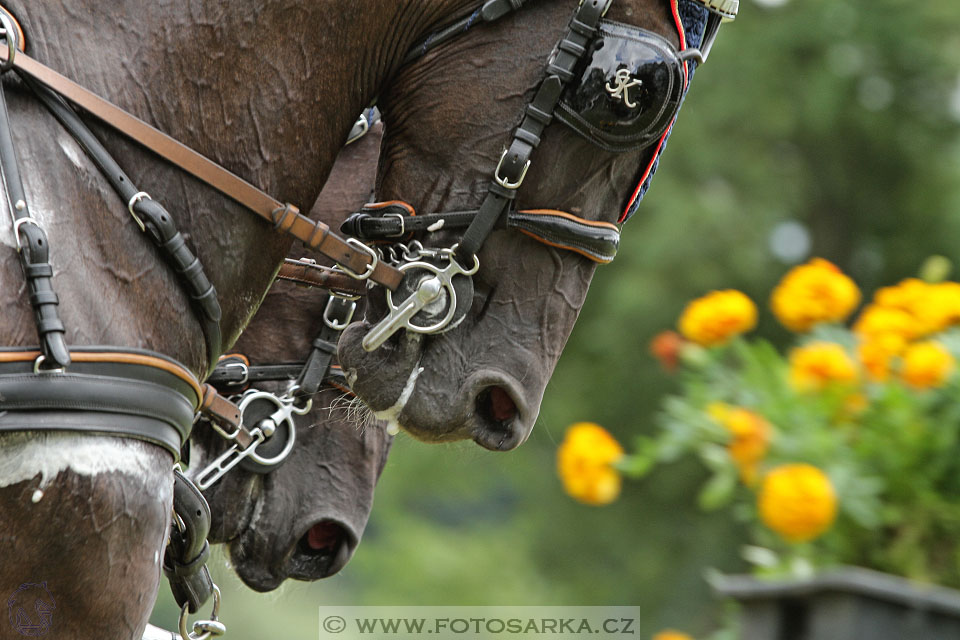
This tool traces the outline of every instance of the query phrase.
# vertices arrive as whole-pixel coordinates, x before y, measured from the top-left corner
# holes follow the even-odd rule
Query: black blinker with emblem
[[[578,75],[567,87],[556,112],[556,117],[581,135],[605,150],[619,152],[638,149],[654,144],[669,126],[679,108],[684,88],[684,59],[699,56],[698,50],[686,50],[682,56],[668,40],[653,32],[611,21],[600,21],[598,34],[577,70]]]

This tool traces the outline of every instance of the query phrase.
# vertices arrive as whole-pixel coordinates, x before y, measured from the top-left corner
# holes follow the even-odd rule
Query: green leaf
[[[737,478],[735,470],[731,467],[719,470],[706,482],[698,497],[698,504],[705,511],[712,511],[726,506],[733,498],[737,484]]]

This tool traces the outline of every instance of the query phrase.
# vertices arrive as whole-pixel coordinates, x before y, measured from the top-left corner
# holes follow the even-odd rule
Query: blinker
[[[605,150],[621,152],[643,148],[656,143],[672,122],[682,100],[685,81],[684,61],[700,59],[699,49],[687,49],[681,53],[667,40],[658,34],[636,27],[605,20],[600,22],[597,37],[590,46],[574,78],[567,87],[556,112],[556,117],[584,137]]]

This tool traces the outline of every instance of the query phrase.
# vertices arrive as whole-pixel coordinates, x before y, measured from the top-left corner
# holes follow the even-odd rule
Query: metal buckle
[[[64,374],[67,370],[63,367],[48,369],[42,369],[41,367],[46,359],[44,355],[39,355],[34,362],[33,371],[34,375],[42,374]]]
[[[26,224],[32,224],[43,232],[45,233],[43,226],[34,218],[31,215],[26,217],[17,219],[14,220],[13,229],[15,239],[18,252],[22,251],[22,245],[19,234],[20,227]],[[17,203],[18,205],[23,202],[22,200]]]
[[[144,223],[134,211],[133,207],[143,199],[152,199],[148,193],[142,191],[135,194],[128,203],[128,210],[142,232],[146,231]]]
[[[370,278],[379,262],[379,255],[371,248],[354,238],[348,238],[346,243],[365,253],[371,257],[371,261],[367,266],[366,270],[362,275],[343,265],[337,262],[337,266],[349,276],[357,280],[366,280]]]
[[[405,219],[403,215],[398,213],[386,213],[381,216],[382,218],[395,217],[399,219],[401,227],[399,233],[388,235],[384,237],[401,237],[406,234]]]
[[[323,320],[326,326],[336,331],[341,331],[347,327],[351,322],[356,309],[357,303],[353,300],[348,300],[335,295],[331,294],[326,305],[323,315]],[[335,306],[341,306],[347,310],[343,319],[331,317]]]
[[[528,170],[531,164],[531,160],[528,159],[519,177],[516,182],[510,182],[506,179],[500,176],[502,165],[509,151],[505,148],[495,170],[494,178],[497,183],[502,187],[509,190],[516,190],[522,185]]]
[[[224,365],[224,370],[229,370],[233,368],[239,368],[241,371],[241,380],[237,382],[231,382],[230,385],[245,385],[249,380],[249,368],[247,364],[242,362],[231,362]]]

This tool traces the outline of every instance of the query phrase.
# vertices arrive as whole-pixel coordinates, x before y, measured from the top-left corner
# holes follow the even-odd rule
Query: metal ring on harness
[[[179,630],[182,640],[208,640],[212,637],[221,636],[226,633],[226,627],[218,621],[221,598],[221,593],[219,588],[214,583],[213,588],[214,603],[210,620],[201,620],[194,622],[193,628],[193,632],[188,632],[186,628],[188,607],[188,603],[185,603],[181,610],[181,614],[179,618]]]
[[[33,369],[34,374],[46,373],[53,374],[62,374],[66,372],[65,367],[61,367],[49,369],[41,369],[42,365],[46,360],[45,356],[41,354],[36,359],[34,362]]]
[[[0,10],[0,22],[3,26],[3,33],[6,38],[8,49],[8,54],[7,59],[0,67],[0,74],[13,69],[18,48],[18,31],[14,27],[13,22],[4,10]]]

